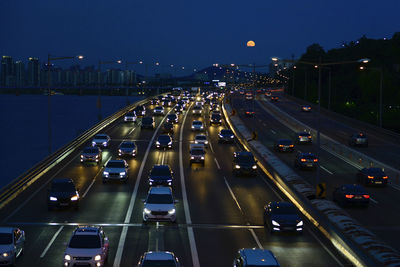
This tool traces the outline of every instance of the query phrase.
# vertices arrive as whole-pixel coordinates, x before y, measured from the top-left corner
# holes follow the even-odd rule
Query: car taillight
[[[294,145],[289,145],[289,147],[294,147]]]
[[[383,176],[385,177],[381,177],[384,179],[388,179],[388,176]]]
[[[373,179],[375,177],[373,176],[368,176],[369,179]]]
[[[364,198],[369,199],[370,197],[370,195],[363,195]]]
[[[280,144],[279,147],[283,147],[285,145]]]
[[[312,160],[315,162],[316,162],[319,160],[317,159]]]
[[[311,139],[313,137],[311,135],[307,137]]]
[[[301,159],[301,162],[306,162],[306,159]]]
[[[350,199],[354,197],[354,195],[345,195],[346,198]]]

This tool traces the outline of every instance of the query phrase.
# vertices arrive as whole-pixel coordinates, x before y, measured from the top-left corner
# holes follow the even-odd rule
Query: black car
[[[159,104],[159,100],[156,98],[154,98],[149,101],[150,105],[158,105]]]
[[[141,128],[144,129],[154,129],[155,127],[155,122],[153,117],[144,117],[143,119],[142,117],[142,121]]]
[[[174,109],[175,112],[178,113],[182,112],[183,110],[183,106],[179,104],[177,104]]]
[[[173,172],[170,167],[169,165],[154,165],[151,170],[149,174],[149,185],[152,186],[162,185],[163,186],[172,186],[173,176]]]
[[[218,113],[212,113],[210,117],[210,125],[221,125],[222,123],[222,116]]]
[[[303,232],[303,221],[299,215],[297,210],[295,206],[291,203],[287,202],[269,202],[264,208],[264,225],[269,228],[271,233],[286,231],[293,231],[299,233]]]
[[[248,117],[254,117],[255,113],[255,111],[251,108],[247,108],[244,113],[245,116]]]
[[[218,137],[219,137],[218,140],[219,143],[225,142],[226,143],[233,143],[234,141],[234,133],[229,129],[223,129],[219,132]]]
[[[350,205],[354,205],[369,206],[370,196],[366,191],[361,185],[353,184],[345,184],[335,189],[333,193],[333,201],[338,203],[338,204],[342,206]]]
[[[274,146],[274,148],[276,151],[283,152],[293,152],[294,150],[294,145],[292,140],[288,139],[280,139],[278,140],[277,140]]]
[[[295,135],[295,139],[297,144],[311,144],[312,142],[312,135],[310,133],[303,131],[305,132],[297,132]]]
[[[301,107],[301,111],[304,112],[311,112],[311,106],[309,105],[302,105]]]
[[[159,136],[156,142],[156,147],[160,149],[165,149],[172,148],[172,139],[169,135],[165,134]]]
[[[349,146],[361,146],[368,147],[368,139],[366,134],[362,132],[358,133],[356,133],[351,135],[349,139]]]
[[[174,123],[178,123],[179,119],[177,115],[173,113],[168,115],[167,116],[167,122]]]
[[[48,209],[51,210],[54,208],[59,208],[71,206],[78,210],[79,206],[79,199],[80,199],[78,191],[72,179],[68,178],[56,178],[52,180],[50,188],[48,190],[47,203],[48,201]]]
[[[278,102],[279,101],[279,97],[277,96],[271,96],[270,100],[272,101],[270,102]]]
[[[358,171],[357,176],[357,180],[362,183],[367,185],[371,184],[378,185],[386,185],[388,182],[388,177],[385,173],[381,168],[371,167],[369,168],[364,168]]]
[[[138,106],[133,110],[135,113],[137,117],[141,117],[145,116],[146,112],[145,111],[145,107],[144,105],[140,105]]]
[[[296,156],[294,164],[295,167],[305,169],[313,169],[317,167],[318,162],[318,158],[313,153],[309,152],[305,153],[301,152],[299,152]]]
[[[162,131],[163,133],[172,134],[174,133],[174,125],[172,123],[168,122],[167,122],[163,124]]]
[[[241,174],[242,175],[250,175],[254,176],[258,173],[256,172],[257,168],[257,164],[252,153],[247,151],[244,151],[240,152],[234,152],[232,166],[233,170],[233,174],[237,175]]]

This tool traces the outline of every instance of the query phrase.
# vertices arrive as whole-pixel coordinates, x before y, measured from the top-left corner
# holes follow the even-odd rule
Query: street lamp
[[[381,127],[382,127],[382,111],[383,93],[383,69],[381,68],[377,68],[369,67],[367,68],[361,65],[360,70],[371,70],[378,71],[380,74],[380,78],[379,97],[379,101],[378,116],[377,121],[378,119],[378,126]]]
[[[47,92],[48,96],[48,153],[51,154],[52,150],[52,134],[51,115],[51,74],[50,70],[51,66],[51,61],[61,60],[68,59],[77,59],[81,60],[85,57],[81,55],[74,56],[70,56],[52,57],[49,53],[48,56],[47,68],[48,72],[48,88]]]

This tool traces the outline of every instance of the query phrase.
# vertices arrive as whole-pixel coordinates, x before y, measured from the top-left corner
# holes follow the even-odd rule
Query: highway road
[[[173,149],[166,151],[158,151],[154,145],[154,140],[159,134],[159,125],[165,120],[165,116],[156,117],[156,130],[141,130],[140,124],[124,123],[121,118],[104,130],[111,138],[111,146],[103,151],[103,163],[112,158],[116,158],[118,145],[123,140],[134,140],[138,147],[137,157],[127,160],[129,167],[129,179],[127,183],[111,182],[103,184],[101,180],[102,165],[82,165],[79,161],[79,156],[83,146],[36,182],[0,211],[3,225],[17,226],[26,232],[26,241],[25,252],[17,261],[17,266],[61,266],[66,245],[76,225],[102,225],[110,241],[110,252],[107,266],[135,266],[143,253],[150,250],[166,250],[174,252],[183,266],[232,266],[233,259],[238,249],[245,247],[260,247],[272,250],[282,266],[348,266],[348,264],[328,242],[306,221],[303,235],[281,234],[272,235],[263,226],[263,206],[270,201],[277,201],[285,199],[261,172],[255,177],[232,177],[232,152],[242,150],[238,144],[217,144],[217,133],[225,126],[209,126],[208,111],[201,118],[206,124],[206,132],[211,143],[207,150],[205,166],[189,164],[189,145],[196,135],[189,128],[194,117],[190,111],[180,115],[179,124],[175,125]],[[156,222],[142,223],[143,201],[148,191],[147,176],[153,164],[169,164],[174,172],[173,190],[177,203],[177,223]],[[56,177],[65,177],[72,178],[78,186],[82,198],[79,211],[71,209],[48,211],[46,199],[49,182]],[[285,129],[268,117],[266,131],[273,129],[279,133]],[[266,114],[258,107],[257,112],[267,119]],[[329,163],[326,167],[335,170]],[[154,106],[148,106],[149,111]]]
[[[316,152],[316,141],[311,145],[295,145],[295,151],[285,153],[273,151],[273,146],[275,141],[282,138],[294,140],[294,132],[283,124],[278,119],[267,112],[268,106],[262,100],[250,101],[244,101],[244,97],[239,95],[232,96],[233,106],[248,128],[257,131],[259,140],[264,144],[277,156],[298,174],[311,184],[314,185],[316,180],[315,170],[299,170],[294,167],[294,160],[297,151],[306,152]],[[398,219],[400,216],[400,206],[396,204],[400,201],[400,188],[395,185],[390,185],[385,187],[365,187],[371,196],[370,206],[366,208],[349,207],[345,208],[348,213],[368,229],[375,233],[379,237],[394,248],[400,251],[400,243],[397,237],[400,233],[400,228],[398,224]],[[334,156],[328,149],[321,149],[319,162],[321,167],[320,174],[320,182],[325,182],[327,185],[327,198],[332,200],[332,193],[335,188],[343,184],[356,183],[356,176],[359,166],[353,164],[341,157]],[[366,152],[375,158],[384,161],[391,158],[388,164],[396,164],[400,158],[399,150],[394,151],[395,144],[389,150],[390,142],[373,136],[372,134],[367,134],[370,138],[370,147],[366,148],[355,148],[362,152]],[[288,99],[281,97],[279,102],[272,103],[300,121],[315,128],[315,121],[316,111],[305,113],[300,111],[300,105]],[[331,122],[335,120],[322,115],[321,119],[323,132],[333,136],[341,136],[337,139],[347,146],[348,139],[352,126],[347,126],[339,122]],[[255,107],[255,118],[249,118],[244,116],[244,112],[248,106]],[[391,165],[396,167],[399,165]]]

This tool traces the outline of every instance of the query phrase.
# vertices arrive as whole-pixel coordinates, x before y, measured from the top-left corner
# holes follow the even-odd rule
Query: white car
[[[151,187],[144,203],[143,216],[143,221],[146,222],[150,220],[159,221],[167,221],[176,222],[176,208],[174,199],[172,193],[172,189],[169,187]]]
[[[195,136],[195,138],[194,143],[197,144],[201,144],[205,146],[206,147],[208,147],[208,143],[207,136],[202,134],[199,134]]]
[[[198,105],[194,106],[192,111],[193,115],[201,115],[202,113],[202,108],[203,110],[202,106]]]
[[[94,226],[80,226],[75,229],[71,238],[67,246],[64,256],[64,262],[63,266],[89,266],[93,267],[104,266],[105,261],[108,256],[109,248],[109,241],[104,232],[102,227]]]
[[[24,231],[14,227],[0,227],[0,265],[15,266],[15,261],[18,256],[20,256],[24,248],[25,240],[25,235]]]
[[[140,258],[139,262],[138,267],[155,266],[160,266],[179,267],[180,265],[178,259],[172,252],[164,251],[149,251],[144,253],[144,255]]]
[[[136,122],[137,118],[136,114],[134,113],[136,112],[129,112],[125,114],[124,119],[125,122]]]
[[[106,134],[96,134],[92,140],[92,146],[104,147],[108,147],[109,145],[109,141],[112,139]]]
[[[204,128],[202,121],[196,120],[195,119],[192,123],[191,129],[195,131],[202,131]]]
[[[162,106],[158,106],[153,109],[153,114],[156,115],[164,115],[164,108]]]
[[[128,165],[126,161],[124,160],[109,160],[106,164],[103,173],[103,178],[102,176],[103,183],[107,182],[109,180],[119,180],[125,182],[127,181],[128,177]]]

